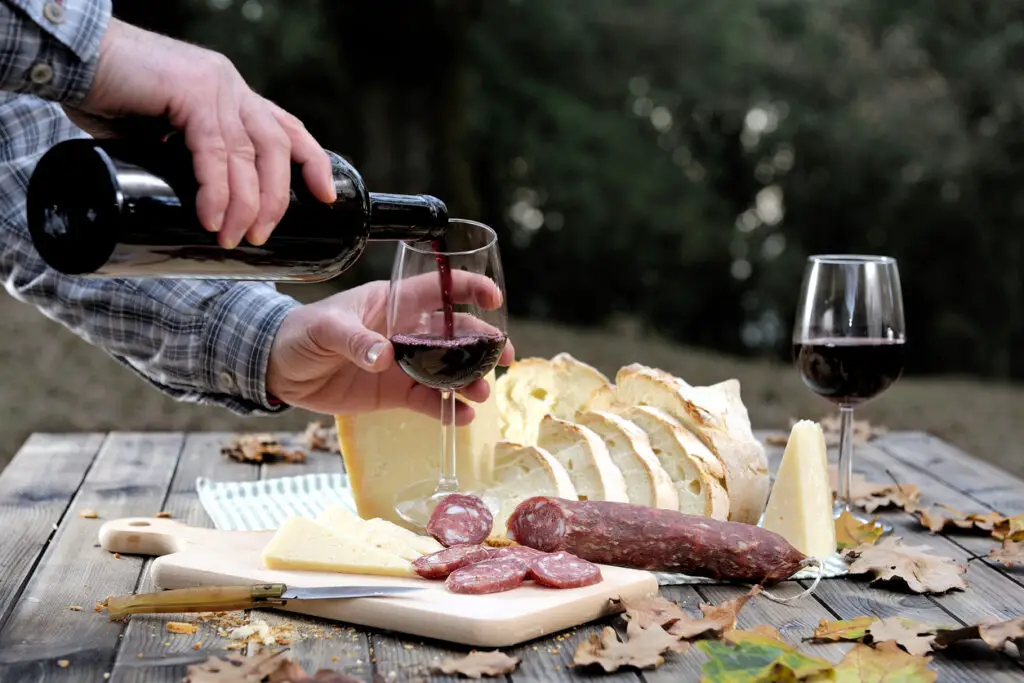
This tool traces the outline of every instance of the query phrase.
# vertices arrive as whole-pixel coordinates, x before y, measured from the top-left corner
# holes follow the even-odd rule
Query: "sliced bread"
[[[733,378],[708,387],[694,387],[666,372],[638,364],[631,364],[620,369],[616,376],[615,400],[622,405],[655,407],[669,414],[700,439],[721,462],[725,471],[725,485],[729,496],[731,520],[754,524],[758,522],[766,504],[770,484],[764,447],[753,435],[747,411],[741,400],[739,382]]]
[[[577,499],[577,492],[566,469],[544,449],[534,446],[527,446],[503,441],[495,444],[494,455],[494,482],[481,493],[501,503],[494,517],[493,536],[504,536],[506,531],[505,523],[517,505],[528,498],[537,495],[558,497],[573,500]]]
[[[548,415],[541,421],[538,436],[538,445],[548,451],[567,471],[580,499],[629,502],[623,473],[613,462],[603,440],[593,431],[580,425]]]
[[[678,508],[680,512],[725,520],[729,518],[730,500],[722,481],[710,471],[705,458],[697,456],[693,451],[699,451],[705,447],[676,421],[662,411],[648,406],[635,406],[622,410],[621,416],[635,425],[647,434],[652,450],[674,483],[678,498]]]
[[[576,416],[575,423],[590,429],[603,440],[612,460],[622,473],[625,482],[630,503],[658,508],[679,509],[679,497],[673,481],[651,448],[647,434],[636,425],[614,414],[602,411],[583,411]]]

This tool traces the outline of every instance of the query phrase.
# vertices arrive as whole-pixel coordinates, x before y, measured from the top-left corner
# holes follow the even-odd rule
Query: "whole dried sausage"
[[[465,566],[451,573],[445,581],[446,587],[450,592],[468,594],[484,594],[501,592],[513,589],[523,584],[528,574],[528,565],[518,559],[509,557],[501,559],[491,559]]]
[[[598,583],[603,579],[600,569],[596,564],[579,558],[567,552],[557,552],[555,553],[539,553],[529,562],[530,574],[537,583],[548,587],[561,589],[582,587]]]
[[[417,574],[423,578],[435,580],[445,579],[450,573],[464,566],[491,558],[491,549],[481,545],[460,545],[443,549],[427,555],[422,556],[413,561],[412,565]]]
[[[560,498],[537,496],[521,502],[507,520],[508,536],[520,543],[546,552],[565,551],[592,562],[657,571],[676,572],[724,580],[771,583],[788,578],[803,566],[806,557],[780,535],[749,524],[721,521],[671,510],[607,501],[572,501]]]
[[[490,535],[493,525],[493,516],[490,510],[478,496],[462,494],[449,494],[439,501],[432,513],[425,530],[441,544],[447,547],[466,544],[480,544]]]

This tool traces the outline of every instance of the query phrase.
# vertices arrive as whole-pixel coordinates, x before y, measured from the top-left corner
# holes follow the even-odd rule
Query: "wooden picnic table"
[[[186,615],[137,615],[123,624],[93,610],[107,595],[152,590],[147,559],[109,554],[97,544],[97,532],[104,519],[169,512],[175,519],[194,525],[212,526],[195,493],[196,476],[237,481],[343,469],[339,455],[313,452],[305,464],[241,464],[220,455],[233,433],[111,433],[32,434],[0,478],[0,681],[181,681],[187,665],[213,654],[224,656],[228,641],[206,626],[193,635],[169,634],[164,623]],[[1024,615],[1024,572],[981,559],[996,543],[987,537],[929,534],[906,512],[881,513],[908,543],[930,545],[935,553],[969,562],[968,589],[937,596],[893,592],[847,578],[823,580],[814,595],[784,606],[760,597],[749,602],[738,619],[741,629],[765,623],[776,627],[792,642],[801,642],[822,619],[901,615],[932,624],[974,624],[987,617],[1003,619]],[[923,432],[896,432],[856,446],[855,469],[874,481],[889,481],[888,476],[920,486],[923,501],[944,503],[965,512],[997,511],[1008,516],[1024,511],[1024,481]],[[272,625],[292,624],[297,633],[323,626],[324,636],[299,638],[291,644],[291,654],[309,673],[321,667],[335,669],[367,681],[425,680],[429,663],[459,650],[442,643],[266,611],[250,614]],[[523,660],[509,681],[564,680],[581,676],[568,666],[577,643],[616,619],[612,618],[508,650]],[[941,681],[1021,681],[1024,667],[1010,655],[967,646],[953,656],[938,656],[932,661]],[[598,677],[613,681],[698,681],[704,656],[693,648],[681,656],[670,655],[660,668],[640,673],[628,671]],[[701,601],[715,603],[738,596],[746,589],[727,585],[662,586],[662,594],[693,610]],[[837,662],[848,644],[802,644],[802,650]],[[786,582],[772,589],[779,596],[801,592],[808,582]],[[782,448],[770,445],[771,470],[776,468]],[[100,513],[100,519],[83,518],[79,513],[87,508]],[[429,680],[457,680],[432,674]]]

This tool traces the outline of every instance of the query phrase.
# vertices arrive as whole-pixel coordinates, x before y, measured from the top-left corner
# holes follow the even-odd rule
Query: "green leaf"
[[[701,641],[695,645],[710,657],[702,670],[702,683],[768,683],[778,681],[808,681],[821,682],[835,680],[831,662],[799,653],[793,646],[775,641],[770,638],[749,638],[733,646],[714,641]]]

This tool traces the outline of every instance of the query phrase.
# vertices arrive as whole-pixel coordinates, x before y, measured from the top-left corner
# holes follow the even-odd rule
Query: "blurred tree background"
[[[1019,380],[1024,372],[1018,349],[1024,336],[1021,278],[1024,201],[1016,190],[1024,177],[1017,155],[1024,151],[1024,2],[841,0],[378,0],[370,3],[308,0],[167,0],[158,4],[117,0],[114,11],[129,21],[215,48],[229,55],[256,89],[300,116],[325,146],[349,156],[374,190],[436,193],[460,216],[485,220],[500,230],[512,315],[585,326],[624,322],[682,343],[736,354],[788,360],[790,330],[805,257],[820,252],[887,253],[900,259],[911,349],[908,373],[965,373]],[[372,254],[335,285],[387,275],[391,251]]]

